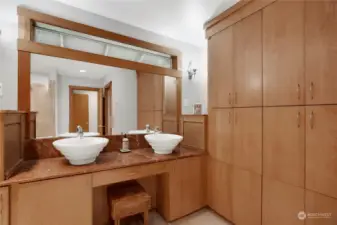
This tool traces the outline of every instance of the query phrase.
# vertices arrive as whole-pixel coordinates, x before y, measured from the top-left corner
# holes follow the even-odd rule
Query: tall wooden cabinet
[[[259,0],[251,1],[240,1],[222,14],[206,24],[206,33],[209,49],[209,131],[208,190],[208,204],[217,212],[235,224],[244,225],[256,224],[267,225],[328,225],[337,224],[337,64],[337,0],[318,1],[302,0],[295,1],[273,0],[269,1]],[[327,213],[329,217],[310,218],[312,212]],[[303,221],[297,216],[300,211],[307,212],[307,218]]]
[[[305,54],[306,78],[306,97],[307,104],[337,104],[337,78],[336,74],[337,68],[337,45],[336,41],[337,37],[337,29],[336,25],[337,21],[337,2],[332,0],[328,1],[307,1],[305,5],[305,38],[306,36],[305,46],[306,56]]]
[[[10,214],[9,209],[9,188],[7,187],[3,187],[1,188],[0,189],[0,225],[9,225],[9,218]]]
[[[279,0],[274,3],[269,5],[262,10],[263,16],[263,94],[264,106],[289,105],[300,105],[304,104],[304,1],[285,1]]]

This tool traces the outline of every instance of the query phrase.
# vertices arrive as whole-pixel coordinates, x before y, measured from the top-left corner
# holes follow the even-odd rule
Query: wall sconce
[[[188,79],[191,80],[193,79],[193,76],[194,78],[197,72],[197,69],[193,69],[192,66],[192,61],[190,61],[189,64],[187,72],[188,72]]]

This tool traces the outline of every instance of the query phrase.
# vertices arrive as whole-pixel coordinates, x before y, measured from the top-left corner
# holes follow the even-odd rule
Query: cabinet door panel
[[[304,164],[305,160],[305,107],[272,107],[270,108],[264,108],[263,119],[263,164],[263,174],[267,177],[275,179],[295,186],[304,187],[304,174],[305,168]]]
[[[305,204],[306,208],[306,212],[315,213],[327,213],[326,217],[316,218],[312,218],[308,217],[306,220],[306,225],[333,225],[337,224],[337,199],[336,199],[322,195],[318,193],[310,191],[306,191],[306,199]]]
[[[275,180],[271,180],[264,178],[263,181],[263,191],[262,214],[262,225],[304,225],[304,220],[298,220],[298,214],[300,211],[304,211],[304,189],[283,183]]]
[[[263,9],[263,95],[264,105],[268,106],[287,105],[295,105],[304,104],[304,1],[277,1]]]
[[[261,176],[255,173],[233,167],[233,184],[232,188],[233,218],[233,222],[238,225],[261,225],[261,209],[262,185]]]
[[[229,107],[232,105],[233,81],[233,34],[232,27],[230,27],[213,36],[209,41],[208,50],[208,57],[209,79],[209,102],[210,108],[219,107]]]
[[[208,144],[209,148],[208,149],[210,156],[218,160],[231,164],[233,155],[233,109],[211,109],[209,116],[209,120],[208,127],[209,125],[208,133],[209,131]]]
[[[232,190],[231,188],[232,184],[231,180],[232,174],[232,168],[230,165],[208,157],[207,172],[207,204],[214,210],[222,216],[228,220],[232,220]]]
[[[256,173],[261,175],[262,165],[262,108],[234,108],[234,143],[233,160],[233,164],[239,167]]]
[[[262,106],[262,13],[260,11],[246,18],[234,25],[234,64],[235,68],[234,87],[234,105],[237,107]]]
[[[336,74],[337,68],[337,41],[336,43],[337,35],[337,2],[326,0],[324,1],[308,1],[306,4],[306,25],[305,29],[306,35],[306,45],[305,43],[306,51],[306,85],[307,95],[306,102],[309,104],[337,104],[337,78]]]
[[[91,176],[87,175],[80,176],[76,176],[23,184],[18,185],[13,187],[11,191],[11,225],[17,225],[70,225],[78,224],[85,225],[92,225],[93,217],[92,194]]]
[[[1,188],[0,189],[0,195],[1,199],[0,204],[0,212],[1,210],[0,217],[0,225],[9,225],[9,192],[9,188],[7,187],[3,187]]]
[[[337,157],[337,140],[336,136],[337,132],[337,106],[307,106],[306,109],[307,118],[306,135],[306,188],[330,196],[337,198],[337,165],[336,161]]]

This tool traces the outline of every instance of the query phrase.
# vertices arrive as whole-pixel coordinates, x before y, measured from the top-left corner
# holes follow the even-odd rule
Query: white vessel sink
[[[99,136],[100,134],[96,132],[83,132],[83,136],[86,137],[92,137]],[[77,137],[78,135],[78,133],[62,133],[64,134],[60,134],[59,137]]]
[[[171,154],[175,148],[183,139],[183,137],[179,135],[169,134],[159,133],[161,134],[153,134],[145,135],[145,138],[147,141],[151,146],[156,154]]]
[[[156,132],[152,131],[149,131],[148,133],[148,131],[144,129],[145,130],[132,130],[127,133],[130,134],[136,134],[134,135],[139,134],[152,134]]]
[[[58,150],[69,160],[70,164],[75,165],[81,165],[88,164],[94,162],[99,154],[108,143],[110,141],[106,138],[96,137],[85,137],[83,138],[69,138],[58,140],[53,142],[53,146]]]

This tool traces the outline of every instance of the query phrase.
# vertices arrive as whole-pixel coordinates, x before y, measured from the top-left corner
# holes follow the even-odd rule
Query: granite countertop
[[[90,165],[76,166],[70,165],[68,161],[63,157],[24,161],[18,167],[14,175],[8,179],[0,183],[0,186],[5,186],[17,183],[24,183],[48,179],[84,174],[108,170],[141,165],[184,158],[189,157],[205,155],[205,150],[199,150],[180,147],[175,150],[173,154],[167,155],[162,155],[154,154],[151,148],[133,150],[129,153],[111,152],[103,153],[99,155],[95,163],[89,164]]]

